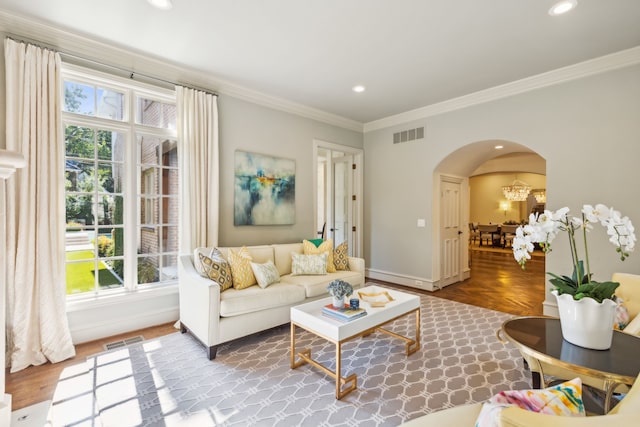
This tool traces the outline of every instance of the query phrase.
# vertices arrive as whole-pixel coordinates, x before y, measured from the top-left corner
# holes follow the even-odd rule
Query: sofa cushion
[[[280,282],[273,284],[264,289],[256,286],[240,290],[233,288],[226,291],[220,294],[220,315],[223,317],[230,317],[273,308],[293,305],[305,301],[305,292],[304,288],[293,284]]]
[[[208,256],[198,253],[199,260],[206,275],[210,279],[218,283],[221,289],[219,290],[223,291],[232,287],[233,283],[231,268],[229,264],[221,255],[216,255],[220,252],[216,250],[217,251],[212,251],[211,256]]]
[[[255,285],[257,282],[252,270],[251,265],[252,258],[249,254],[245,247],[244,247],[237,251],[230,249],[228,253],[228,260],[231,267],[233,279],[233,288],[240,290]]]
[[[269,245],[261,245],[257,246],[228,247],[218,247],[218,248],[226,259],[229,260],[228,253],[229,255],[229,250],[234,250],[236,253],[243,248],[244,248],[251,257],[254,262],[260,263],[264,263],[270,260],[275,263],[273,252],[273,247]]]
[[[346,240],[339,245],[335,248],[334,253],[334,266],[337,271],[342,271],[349,270],[348,244]]]
[[[312,255],[326,253],[327,255],[327,273],[333,273],[336,271],[333,259],[333,240],[330,239],[325,241],[317,247],[314,244],[307,240],[303,240],[303,253],[306,255]]]
[[[280,276],[276,267],[271,261],[266,261],[268,262],[262,264],[256,263],[251,262],[251,267],[259,286],[263,289],[272,284],[279,282]]]
[[[325,253],[314,255],[304,255],[292,253],[292,268],[291,275],[327,275],[327,254]]]
[[[364,281],[362,276],[360,273],[351,271],[342,271],[320,276],[301,276],[287,275],[281,276],[281,283],[288,283],[297,285],[301,287],[305,290],[307,299],[320,296],[328,296],[327,286],[332,280],[340,279],[350,283],[354,288],[362,286]]]
[[[292,258],[292,253],[303,254],[303,243],[292,243],[290,244],[273,244],[274,259],[274,263],[276,266],[280,275],[280,276],[292,273],[291,272]]]

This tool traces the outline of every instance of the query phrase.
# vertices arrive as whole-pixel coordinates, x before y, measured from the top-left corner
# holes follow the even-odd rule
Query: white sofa
[[[290,322],[290,307],[309,301],[329,296],[326,286],[333,280],[340,279],[350,283],[355,290],[364,284],[365,259],[349,257],[349,271],[339,271],[322,275],[291,275],[292,253],[303,254],[303,243],[292,243],[256,246],[246,246],[254,262],[264,263],[270,260],[274,263],[280,275],[280,282],[263,289],[256,285],[240,290],[232,288],[221,292],[218,283],[200,275],[194,265],[194,257],[199,252],[207,256],[212,248],[199,248],[194,251],[194,255],[184,255],[179,257],[180,280],[180,326],[183,333],[188,332],[205,345],[209,359],[216,358],[217,345],[286,323]],[[218,247],[226,259],[229,248]],[[231,248],[237,252],[241,248]]]

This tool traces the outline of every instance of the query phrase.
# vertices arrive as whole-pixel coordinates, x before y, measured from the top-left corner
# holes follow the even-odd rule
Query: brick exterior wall
[[[141,158],[140,179],[142,195],[140,209],[140,218],[141,222],[139,251],[143,254],[158,255],[165,253],[178,251],[178,168],[177,147],[175,141],[162,140],[153,137],[143,136],[140,142],[140,154]],[[170,122],[175,123],[175,107],[153,101],[141,100],[139,122],[150,125],[161,126]],[[176,256],[166,256],[162,267],[177,267],[177,262]],[[148,259],[155,267],[159,267],[159,257],[153,256]],[[152,208],[148,208],[148,203],[152,203]]]

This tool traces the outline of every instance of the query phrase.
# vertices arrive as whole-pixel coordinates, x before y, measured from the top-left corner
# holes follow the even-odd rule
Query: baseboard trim
[[[543,301],[543,314],[546,316],[559,317],[559,313],[557,305],[557,304],[558,303],[546,301]]]
[[[71,333],[74,344],[78,344],[108,337],[150,327],[167,323],[174,322],[179,319],[179,307],[176,306],[160,310],[150,311],[133,316],[121,316],[117,319],[106,320],[108,321],[86,323],[80,326],[71,327]]]
[[[365,275],[372,279],[385,281],[409,287],[430,291],[432,292],[439,289],[437,282],[430,279],[390,272],[370,268],[365,270]]]

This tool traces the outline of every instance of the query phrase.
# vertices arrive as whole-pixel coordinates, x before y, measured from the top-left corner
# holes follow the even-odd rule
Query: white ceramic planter
[[[597,350],[605,350],[611,347],[613,335],[613,324],[615,316],[616,303],[608,299],[600,303],[591,298],[584,298],[578,301],[574,300],[572,295],[567,294],[559,295],[555,290],[551,292],[556,296],[558,307],[563,338],[567,341],[571,343],[585,348]]]
[[[333,297],[333,306],[336,308],[343,308],[344,306],[344,298],[339,298]]]

